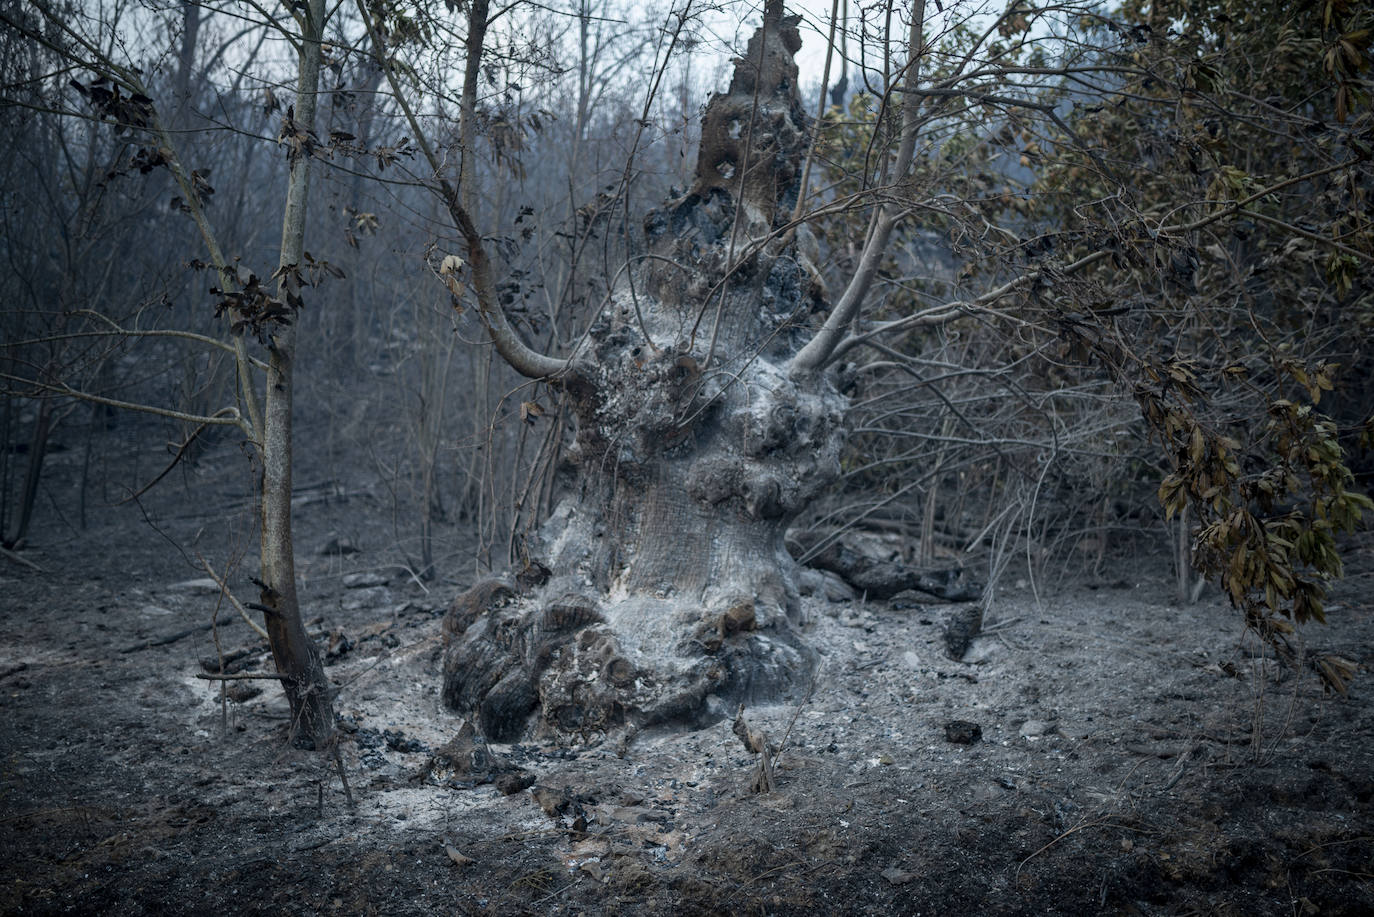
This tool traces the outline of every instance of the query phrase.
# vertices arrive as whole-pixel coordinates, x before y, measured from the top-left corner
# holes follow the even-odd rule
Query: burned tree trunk
[[[701,721],[729,715],[740,701],[777,700],[806,689],[816,658],[799,635],[799,602],[783,537],[787,524],[838,474],[844,401],[822,374],[787,372],[811,314],[826,303],[804,230],[788,231],[787,216],[796,199],[807,138],[792,56],[801,45],[795,20],[781,17],[781,3],[772,2],[726,93],[714,96],[705,110],[695,186],[645,220],[648,253],[640,256],[583,343],[556,377],[577,417],[576,443],[563,470],[563,499],[541,531],[537,550],[550,576],[536,587],[482,583],[456,602],[445,624],[444,701],[461,711],[475,713],[489,738],[510,739],[529,733],[591,734],[627,725]]]

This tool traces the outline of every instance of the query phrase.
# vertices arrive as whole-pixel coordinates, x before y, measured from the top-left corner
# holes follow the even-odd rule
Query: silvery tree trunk
[[[292,401],[296,340],[294,323],[280,326],[272,336],[263,413],[261,519],[261,604],[277,671],[281,673],[293,720],[293,735],[298,744],[322,750],[333,733],[332,697],[317,649],[305,630],[297,594],[291,519],[292,461]],[[297,128],[307,134],[314,129],[325,9],[324,0],[310,0],[299,19],[302,29],[299,51],[299,73],[294,119]],[[303,260],[305,223],[309,185],[310,154],[290,154],[290,172],[284,213],[280,261],[284,289]]]
[[[456,601],[445,622],[444,698],[451,707],[475,715],[489,738],[509,740],[527,734],[583,735],[666,722],[698,722],[732,712],[737,701],[779,700],[807,689],[816,659],[798,633],[800,607],[783,538],[787,526],[839,472],[844,401],[821,370],[798,369],[792,358],[803,347],[807,319],[827,301],[804,231],[789,228],[808,140],[792,56],[801,45],[796,25],[773,1],[725,93],[713,97],[703,116],[701,149],[693,189],[646,219],[647,253],[633,260],[581,346],[551,374],[546,357],[517,355],[516,368],[561,386],[577,418],[576,440],[562,473],[562,499],[540,533],[537,549],[548,575],[537,581],[480,584]],[[470,243],[474,284],[481,293],[486,263]],[[488,316],[499,352],[510,330],[499,316]]]

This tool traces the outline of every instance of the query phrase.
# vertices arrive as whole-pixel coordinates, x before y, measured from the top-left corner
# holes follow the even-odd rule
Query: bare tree
[[[334,732],[332,699],[317,649],[306,632],[298,599],[291,521],[293,438],[292,403],[297,344],[295,324],[290,315],[270,335],[268,366],[265,377],[261,435],[262,464],[261,505],[261,595],[264,617],[278,671],[286,676],[283,682],[302,736],[312,746],[323,749]],[[297,309],[306,263],[304,244],[312,156],[310,146],[315,131],[326,8],[325,0],[310,0],[293,18],[300,32],[294,42],[297,55],[297,79],[294,112],[289,112],[283,130],[287,145],[290,172],[284,204],[281,250],[278,270],[280,300]]]
[[[142,141],[136,159],[150,170],[166,168],[181,191],[176,204],[193,218],[216,276],[227,331],[223,340],[184,331],[164,331],[160,335],[233,354],[238,404],[202,415],[111,398],[72,387],[71,380],[53,372],[31,375],[7,373],[8,381],[49,396],[57,395],[155,414],[197,426],[237,426],[254,446],[260,461],[260,603],[277,668],[293,713],[293,737],[307,747],[326,748],[334,731],[331,694],[317,650],[305,631],[297,596],[291,528],[292,400],[296,346],[294,317],[302,304],[302,291],[330,267],[307,257],[304,248],[307,205],[326,12],[323,0],[313,0],[286,19],[269,23],[296,52],[295,102],[287,111],[280,137],[289,165],[275,294],[268,291],[266,282],[226,257],[206,206],[212,191],[204,171],[189,167],[144,82],[141,70],[108,54],[118,22],[95,22],[105,33],[93,37],[82,32],[55,7],[36,2],[37,21],[2,13],[5,26],[65,61],[95,75],[88,83],[72,81],[97,120],[114,123],[117,130]],[[249,335],[256,335],[266,346],[265,361],[249,354]],[[148,335],[115,326],[97,332],[114,338]]]

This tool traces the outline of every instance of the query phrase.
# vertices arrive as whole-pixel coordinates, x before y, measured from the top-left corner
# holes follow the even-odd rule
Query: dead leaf
[[[590,838],[573,844],[571,852],[573,859],[584,860],[598,859],[609,855],[611,851],[611,844],[603,838]]]
[[[891,884],[896,886],[905,884],[913,879],[914,875],[906,871],[896,867],[890,867],[882,871],[881,876]]]
[[[462,298],[465,292],[465,284],[454,276],[444,274],[443,279],[446,285],[454,299],[455,308],[461,313],[463,310],[459,302]]]

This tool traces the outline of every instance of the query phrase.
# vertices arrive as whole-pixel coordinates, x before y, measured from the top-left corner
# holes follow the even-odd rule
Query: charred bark
[[[742,702],[779,700],[807,688],[816,658],[800,635],[800,605],[783,536],[786,527],[838,473],[844,402],[825,375],[786,372],[811,314],[826,302],[805,231],[786,232],[807,140],[792,56],[801,44],[795,20],[781,17],[781,3],[770,3],[765,22],[736,66],[729,92],[714,96],[706,109],[694,187],[645,219],[646,251],[556,378],[577,418],[576,440],[561,470],[563,498],[541,531],[533,551],[552,576],[536,588],[482,584],[456,602],[447,619],[443,698],[458,710],[475,714],[487,737],[506,741],[530,732],[576,736],[667,722],[695,723],[727,716]]]

